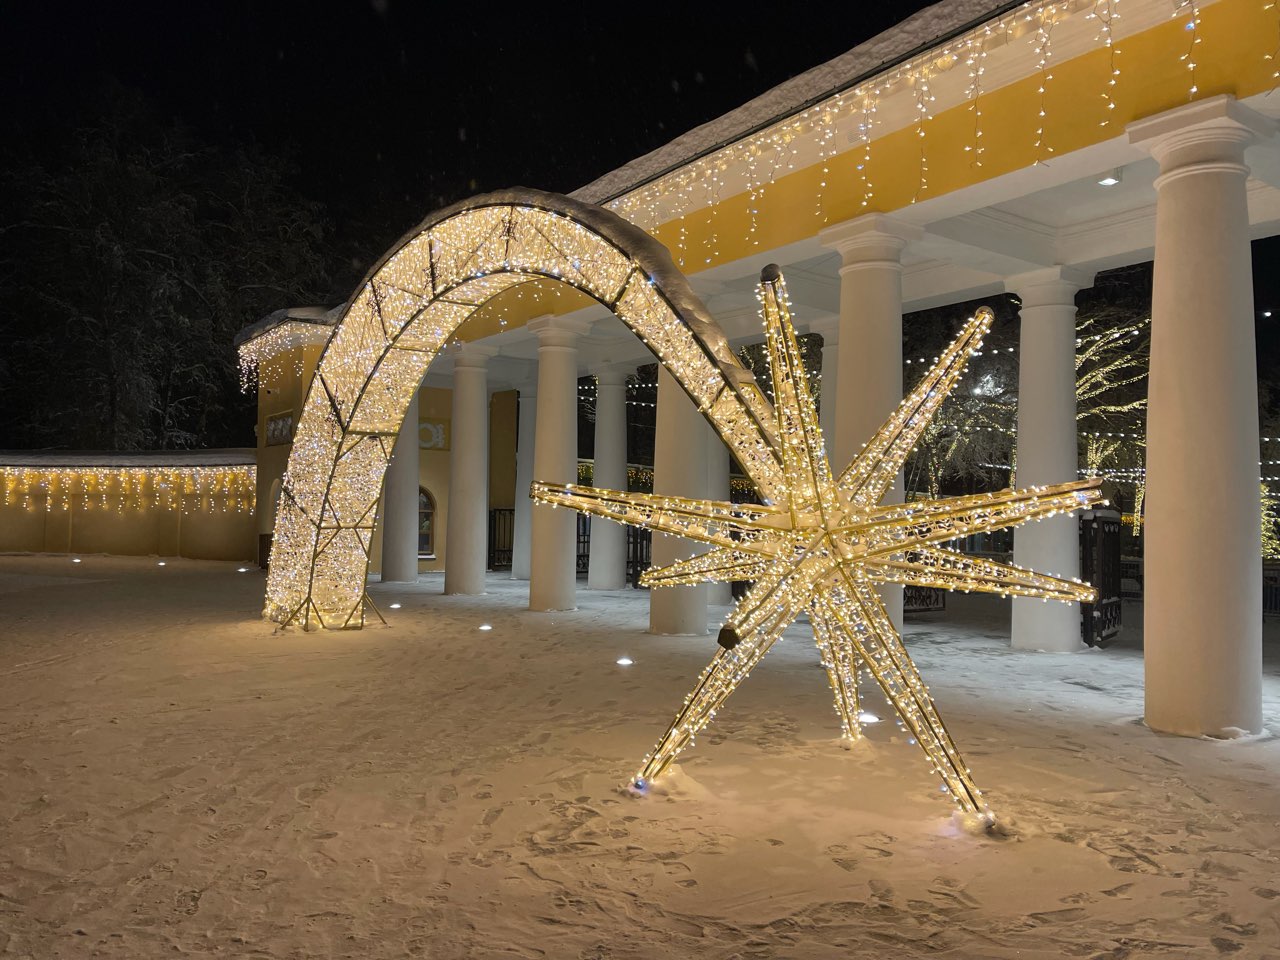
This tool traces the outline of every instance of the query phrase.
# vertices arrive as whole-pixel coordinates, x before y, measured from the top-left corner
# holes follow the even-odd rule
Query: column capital
[[[838,341],[839,329],[839,316],[827,316],[814,319],[809,322],[807,332],[821,335],[825,346],[835,345]]]
[[[498,354],[497,348],[489,346],[471,343],[464,343],[458,350],[453,353],[453,363],[455,371],[461,367],[484,370],[489,360]]]
[[[592,375],[596,378],[598,385],[625,385],[626,378],[634,373],[636,368],[636,364],[626,363],[610,362],[596,365],[592,370]]]
[[[1038,269],[1006,278],[1004,282],[1005,290],[1018,296],[1022,300],[1022,309],[1052,305],[1069,305],[1073,307],[1076,292],[1093,285],[1094,273],[1079,268],[1060,265]]]
[[[844,266],[887,261],[899,265],[902,252],[909,242],[921,239],[925,233],[922,228],[882,214],[869,214],[822,229],[819,234],[819,240],[823,245],[836,250],[841,254]]]
[[[592,325],[592,321],[578,318],[549,315],[543,315],[527,322],[527,329],[538,337],[540,349],[546,347],[575,348],[578,337],[587,333]]]
[[[1233,95],[1220,95],[1135,121],[1126,127],[1130,143],[1145,149],[1159,161],[1162,170],[1155,185],[1182,174],[1213,170],[1248,174],[1243,164],[1243,149],[1254,141],[1271,137],[1278,127],[1275,121],[1243,105]]]

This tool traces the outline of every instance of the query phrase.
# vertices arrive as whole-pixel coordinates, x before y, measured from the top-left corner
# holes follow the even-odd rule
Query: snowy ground
[[[581,610],[558,616],[525,612],[525,585],[492,576],[484,598],[442,597],[440,578],[371,588],[392,623],[358,632],[276,634],[259,619],[263,574],[208,562],[8,556],[0,569],[0,956],[149,958],[202,954],[241,958],[535,957],[606,960],[663,957],[1280,957],[1280,669],[1271,655],[1264,684],[1269,733],[1253,741],[1211,742],[1156,735],[1141,725],[1141,654],[1127,649],[1056,656],[1007,650],[1007,607],[976,597],[908,627],[908,643],[996,813],[1016,828],[1013,838],[974,837],[958,829],[921,756],[889,721],[872,727],[866,749],[840,750],[824,675],[803,627],[772,652],[683,761],[668,796],[634,799],[618,791],[670,719],[715,641],[647,636],[645,594],[580,592]]]

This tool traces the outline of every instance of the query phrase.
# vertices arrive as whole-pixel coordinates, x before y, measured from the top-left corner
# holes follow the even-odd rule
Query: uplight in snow
[[[162,567],[167,565],[165,561],[159,561],[157,565]]]
[[[237,572],[242,573],[248,572],[248,568],[244,567],[239,567],[241,568],[238,568]]]
[[[80,558],[72,558],[72,562],[75,563],[80,563],[82,562]]]
[[[864,711],[863,711],[858,714],[858,719],[861,723],[868,724],[880,722],[880,718],[874,714]]]
[[[633,661],[628,657],[625,656],[620,658],[616,662],[617,664],[623,666],[629,666],[633,664]]]
[[[389,605],[389,609],[400,609],[402,604],[398,603],[393,603]]]
[[[488,631],[492,630],[492,625],[485,623],[487,624],[482,624],[477,628],[481,631]]]

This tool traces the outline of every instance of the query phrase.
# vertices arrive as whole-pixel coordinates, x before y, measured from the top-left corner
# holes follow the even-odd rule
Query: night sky
[[[795,75],[851,48],[928,4],[810,4],[792,26],[778,4],[532,6],[518,17],[499,16],[496,7],[388,0],[316,0],[309,2],[229,2],[11,4],[0,25],[0,64],[15,136],[26,138],[74,121],[107,77],[138,90],[166,117],[176,117],[215,144],[255,141],[269,152],[291,155],[299,168],[297,188],[326,205],[338,228],[387,243],[435,208],[478,192],[518,185],[570,191]]]

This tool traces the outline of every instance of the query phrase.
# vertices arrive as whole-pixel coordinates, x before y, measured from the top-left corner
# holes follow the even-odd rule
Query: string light
[[[1116,107],[1114,91],[1120,71],[1117,66],[1117,56],[1121,53],[1115,45],[1113,23],[1120,18],[1119,9],[1120,0],[1096,0],[1089,16],[1099,21],[1100,29],[1099,38],[1108,52],[1108,80],[1101,95],[1105,103],[1108,113],[1099,123],[1100,128],[1110,124],[1110,114]]]
[[[279,323],[241,343],[237,349],[241,390],[247,392],[261,381],[268,382],[283,376],[285,371],[278,358],[307,345],[324,345],[334,329],[329,323],[286,318]],[[295,377],[301,377],[305,369],[300,355],[293,360],[292,372]]]
[[[935,99],[929,89],[929,72],[926,65],[914,79],[916,122],[915,132],[919,143],[919,173],[917,190],[911,201],[913,204],[919,201],[928,190],[928,166],[925,124],[932,119],[931,104]]]
[[[965,40],[965,64],[969,72],[969,83],[966,93],[970,111],[974,114],[973,133],[973,143],[965,146],[965,152],[973,154],[970,161],[971,166],[981,168],[985,148],[982,142],[983,135],[981,102],[983,77],[985,72],[985,60],[987,56],[987,44],[993,32],[990,25],[985,25],[981,35],[973,35]]]
[[[1276,10],[1276,27],[1277,41],[1271,52],[1264,55],[1264,60],[1270,63],[1277,63],[1280,59],[1280,5],[1275,2],[1268,2],[1263,7],[1264,11]],[[1272,72],[1272,79],[1280,79],[1280,67]],[[1268,311],[1264,316],[1270,316]]]
[[[960,378],[995,317],[983,307],[838,478],[831,472],[780,269],[771,265],[763,272],[760,290],[774,397],[772,445],[784,476],[772,490],[760,490],[765,506],[606,490],[572,484],[535,482],[530,493],[539,504],[569,507],[599,517],[709,544],[709,552],[646,571],[641,583],[654,587],[710,582],[754,581],[719,631],[719,649],[631,785],[642,792],[686,749],[791,623],[807,612],[835,700],[844,738],[854,740],[861,736],[857,673],[863,667],[874,678],[962,811],[993,823],[992,816],[876,592],[877,584],[893,583],[1071,601],[1092,601],[1096,595],[1091,586],[947,549],[945,544],[955,538],[1014,526],[1101,503],[1097,479],[947,499],[880,505],[905,461]]]
[[[122,514],[127,510],[191,511],[253,513],[256,505],[256,467],[252,465],[209,466],[131,466],[109,465],[65,466],[0,465],[0,488],[5,506],[17,505],[28,510],[60,511],[110,509]]]
[[[1196,75],[1197,65],[1197,52],[1195,48],[1201,41],[1199,34],[1200,19],[1199,0],[1174,0],[1174,7],[1171,16],[1175,18],[1182,16],[1185,10],[1187,18],[1184,28],[1190,35],[1186,52],[1178,58],[1185,63],[1190,75],[1190,83],[1187,100],[1193,100],[1198,92]]]
[[[1035,141],[1036,155],[1035,164],[1039,165],[1043,160],[1044,153],[1053,153],[1053,148],[1045,142],[1046,101],[1048,84],[1053,78],[1050,68],[1050,62],[1052,55],[1052,31],[1057,22],[1058,5],[1053,3],[1041,6],[1035,13],[1037,27],[1034,43],[1034,50],[1038,58],[1039,84],[1038,122]]]

